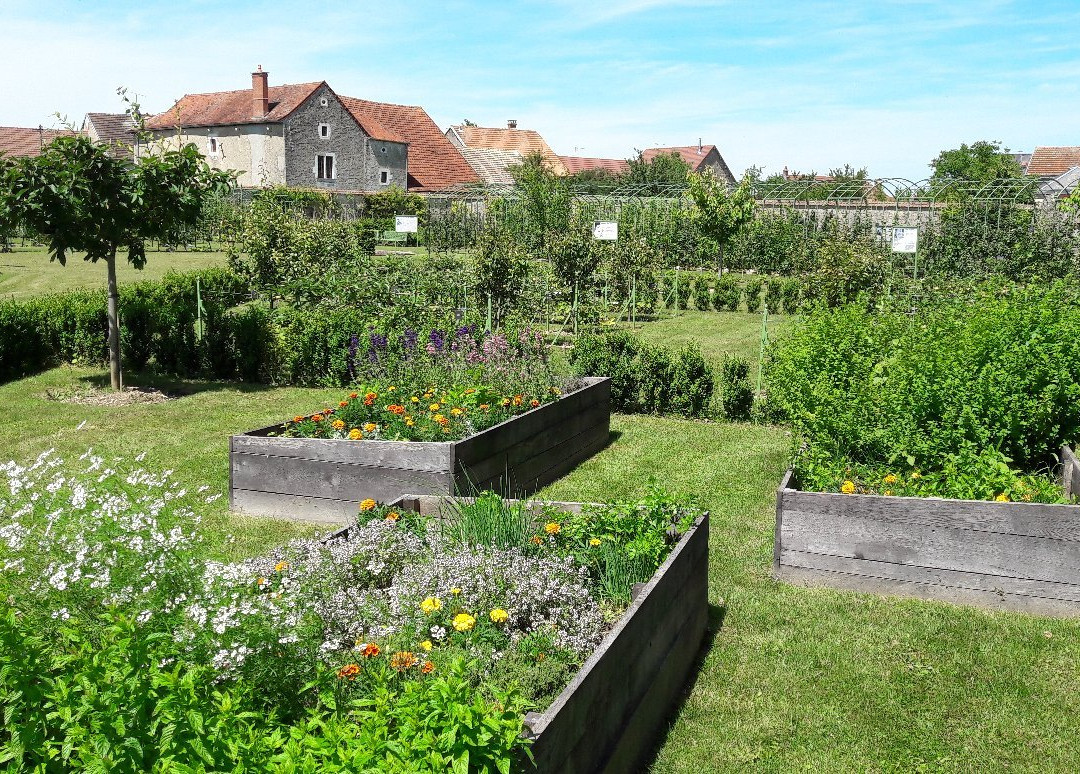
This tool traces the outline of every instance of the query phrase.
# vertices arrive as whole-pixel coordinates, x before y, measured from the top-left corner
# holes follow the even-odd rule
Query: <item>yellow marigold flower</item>
[[[513,396],[513,406],[521,406],[524,401],[524,396],[520,394]]]
[[[403,671],[419,663],[419,659],[411,651],[400,651],[392,656],[390,662],[391,667],[399,671]]]
[[[454,416],[459,416],[463,414],[464,413],[463,409],[457,407],[453,407],[455,408],[452,408],[450,413]]]
[[[421,610],[426,614],[430,614],[439,610],[442,608],[443,604],[439,598],[435,597],[427,597],[420,604]]]
[[[561,530],[561,525],[556,522],[549,522],[544,526],[545,532],[549,535],[553,535],[558,534]]]
[[[409,399],[414,403],[418,403],[420,399],[416,396],[413,396]]]
[[[274,570],[277,572],[282,572],[290,566],[287,561],[280,561],[275,565]]]
[[[490,404],[479,404],[479,409],[483,410],[487,410],[490,409]]]
[[[457,596],[455,595],[460,595],[461,591],[462,591],[460,587],[455,587],[450,590],[451,594]]]
[[[388,392],[392,392],[396,391],[396,386],[390,385],[387,389]]]
[[[385,521],[396,522],[400,517],[400,513],[391,511],[385,517]]]
[[[435,666],[433,662],[428,660],[423,663],[420,670],[422,674],[429,674],[435,670]]]
[[[359,508],[360,511],[366,511],[374,509],[376,506],[376,500],[369,498],[367,498],[360,503]]]
[[[856,491],[856,487],[854,483],[849,480],[843,482],[841,488],[841,492],[845,494],[852,494]]]
[[[437,412],[440,408],[440,404],[438,403],[432,403],[429,407],[430,412]]]
[[[589,545],[593,547],[597,547],[601,545],[601,540],[597,538],[594,537],[589,540]]]
[[[338,670],[337,675],[339,679],[347,679],[352,680],[359,674],[360,668],[358,664],[352,663],[344,666]]]
[[[913,480],[917,480],[921,478],[921,474],[917,471],[916,471],[911,474],[911,479]]]
[[[268,581],[265,577],[259,577],[257,580],[257,585],[260,587],[267,585]]]
[[[419,647],[426,652],[430,652],[433,647],[433,643],[429,640],[425,640],[419,644]]]
[[[345,423],[343,420],[337,419],[332,424],[333,429],[337,430],[341,430],[345,428]]]
[[[889,474],[885,476],[883,481],[885,484],[890,485],[897,483],[897,477],[893,474]]]
[[[1002,502],[1009,502],[1010,500],[1009,496],[1005,493],[1001,493],[995,497],[995,501]]]
[[[504,623],[508,620],[509,616],[508,612],[505,609],[497,608],[490,611],[489,617],[492,622],[497,624]]]
[[[406,424],[409,428],[415,425],[415,422],[411,417],[406,419]]]
[[[561,395],[561,391],[557,388],[553,386],[549,389],[551,389],[552,394],[557,395],[555,396]]]
[[[501,405],[505,407],[510,405],[510,399],[508,398],[503,398],[501,402]]]
[[[350,430],[348,437],[352,440],[360,440],[363,436],[362,431],[358,428],[354,428]]]
[[[363,426],[364,431],[368,433],[376,432],[377,428],[377,424],[369,422]]]
[[[470,614],[463,612],[456,615],[452,622],[454,629],[460,632],[466,632],[472,630],[475,626],[477,619]]]
[[[890,489],[886,489],[884,492],[885,497],[886,496],[891,496],[895,493]]]

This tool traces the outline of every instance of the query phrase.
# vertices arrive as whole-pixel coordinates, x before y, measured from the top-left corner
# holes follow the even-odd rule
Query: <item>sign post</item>
[[[395,215],[395,232],[400,233],[418,233],[418,216]]]
[[[914,260],[913,279],[917,279],[918,259],[918,228],[902,227],[893,227],[891,230],[891,242],[892,252],[906,254],[914,254]]]
[[[614,221],[599,221],[594,221],[593,230],[593,238],[602,241],[617,241],[618,237],[618,223]]]

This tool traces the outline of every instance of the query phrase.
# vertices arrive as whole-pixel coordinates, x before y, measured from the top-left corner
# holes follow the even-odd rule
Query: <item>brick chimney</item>
[[[252,118],[263,118],[269,111],[268,82],[268,73],[263,71],[261,65],[258,65],[256,71],[252,73],[252,96],[253,100],[252,113]]]

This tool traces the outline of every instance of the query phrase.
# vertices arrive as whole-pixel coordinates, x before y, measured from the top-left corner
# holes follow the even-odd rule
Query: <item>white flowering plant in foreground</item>
[[[164,665],[175,659],[206,666],[219,685],[255,685],[267,706],[298,703],[321,671],[330,670],[351,691],[361,693],[385,682],[387,674],[417,680],[463,663],[466,677],[476,683],[488,678],[521,686],[534,705],[553,697],[595,646],[628,601],[631,584],[648,579],[695,511],[658,493],[641,503],[605,506],[578,515],[551,511],[527,520],[492,494],[463,509],[454,527],[365,501],[357,523],[345,538],[294,540],[267,555],[228,564],[209,559],[216,549],[200,534],[198,508],[214,498],[204,487],[193,490],[173,480],[172,474],[125,469],[89,452],[70,467],[48,451],[28,465],[0,464],[0,597],[22,616],[32,616],[41,630],[94,626],[100,611],[120,611],[138,632],[164,634],[170,642]],[[491,520],[517,520],[515,530],[493,529]]]

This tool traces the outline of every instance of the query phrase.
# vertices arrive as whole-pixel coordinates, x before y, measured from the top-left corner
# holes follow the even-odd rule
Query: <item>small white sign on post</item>
[[[891,237],[892,252],[897,253],[916,253],[918,241],[918,229],[907,227],[893,227]]]
[[[417,233],[418,229],[418,216],[395,215],[395,231],[399,233]]]
[[[595,221],[593,228],[593,238],[597,240],[608,241],[617,241],[618,237],[618,223],[614,221]]]

